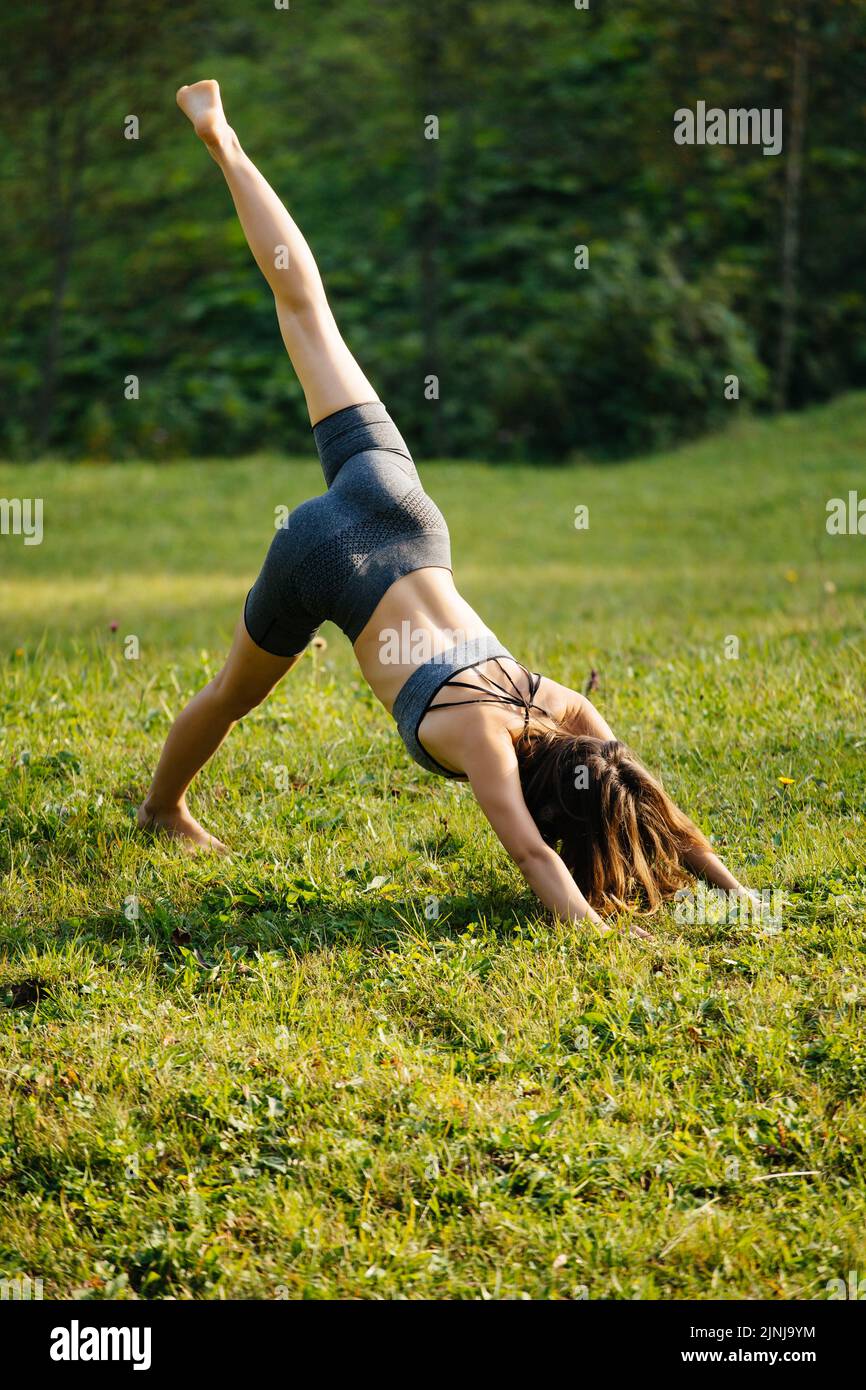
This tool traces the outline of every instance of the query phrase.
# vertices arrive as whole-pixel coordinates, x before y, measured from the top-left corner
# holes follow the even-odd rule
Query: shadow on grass
[[[286,901],[279,893],[259,899],[221,887],[208,890],[196,906],[183,910],[165,900],[130,908],[130,918],[121,911],[106,911],[82,917],[74,916],[5,931],[0,938],[9,964],[15,958],[48,948],[55,952],[67,946],[113,942],[131,959],[147,945],[165,954],[189,949],[208,957],[217,952],[240,947],[247,955],[270,950],[302,955],[348,946],[373,954],[392,949],[414,935],[432,943],[456,938],[473,925],[506,942],[538,920],[538,909],[529,895],[515,907],[513,894],[491,892],[435,898],[430,893],[387,899],[360,892],[353,901],[335,901],[329,895],[306,891],[302,903]]]

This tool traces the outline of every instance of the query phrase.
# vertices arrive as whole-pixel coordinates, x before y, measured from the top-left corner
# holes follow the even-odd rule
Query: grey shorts
[[[402,576],[429,565],[451,569],[450,538],[443,515],[423,489],[411,455],[382,403],[376,402],[352,406],[324,418],[313,430],[328,492],[299,504],[276,532],[260,574],[247,597],[244,614],[246,628],[254,643],[271,654],[286,657],[302,652],[324,620],[333,620],[354,643],[386,591]]]

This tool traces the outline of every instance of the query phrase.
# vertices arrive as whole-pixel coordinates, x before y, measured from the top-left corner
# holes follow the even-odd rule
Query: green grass
[[[751,884],[786,894],[782,928],[679,924],[671,910],[658,914],[652,945],[552,925],[537,909],[464,787],[430,778],[411,763],[337,633],[237,730],[194,788],[193,810],[235,848],[231,862],[191,858],[135,834],[132,819],[172,716],[215,668],[268,540],[274,507],[321,489],[317,464],[258,457],[231,464],[0,467],[0,496],[43,496],[46,533],[41,547],[2,535],[2,686],[0,690],[0,1274],[42,1276],[49,1297],[827,1298],[827,1280],[866,1273],[864,963],[864,537],[827,535],[825,503],[863,482],[866,398],[849,397],[804,416],[750,424],[668,455],[617,466],[542,470],[430,463],[423,477],[450,520],[459,583],[500,637],[524,661],[582,688],[592,666],[600,673],[599,705]],[[590,530],[574,531],[574,507],[590,506]],[[139,660],[123,658],[127,635],[140,638]],[[739,638],[739,659],[725,658],[727,636]]]

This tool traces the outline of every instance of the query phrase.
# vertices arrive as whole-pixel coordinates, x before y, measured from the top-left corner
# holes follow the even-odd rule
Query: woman
[[[340,336],[309,247],[281,202],[244,153],[226,120],[215,80],[182,87],[176,98],[225,176],[253,256],[273,292],[282,336],[305,395],[328,491],[298,507],[276,534],[259,577],[248,596],[225,667],[182,711],[169,733],[153,782],[139,813],[139,825],[163,829],[197,846],[225,849],[192,818],[184,798],[190,782],[237,721],[262,700],[298,661],[323,619],[334,619],[351,639],[362,674],[392,716],[412,758],[431,771],[468,780],[496,834],[542,903],[562,920],[602,922],[597,910],[617,910],[635,896],[650,908],[679,889],[689,868],[730,892],[746,893],[711,851],[706,840],[582,695],[524,668],[493,635],[453,585],[448,529],[438,508],[425,494],[405,443]]]

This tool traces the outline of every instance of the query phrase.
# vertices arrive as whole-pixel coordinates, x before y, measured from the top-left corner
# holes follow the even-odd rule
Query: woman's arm
[[[558,853],[544,842],[523,798],[516,755],[510,736],[505,732],[500,740],[480,742],[463,755],[465,770],[481,807],[502,844],[539,900],[558,919],[568,924],[589,921],[606,931],[610,929],[581,892]],[[651,934],[633,922],[629,926],[630,935],[649,940]]]
[[[465,770],[480,806],[503,846],[543,905],[563,921],[576,922],[588,919],[597,924],[603,921],[583,896],[559,855],[544,842],[523,798],[517,760],[510,736],[504,731],[499,739],[481,741],[464,756]]]
[[[560,920],[571,923],[587,919],[595,924],[602,924],[602,919],[585,899],[559,855],[539,837],[539,844],[525,847],[519,854],[511,853],[512,858],[538,899]]]
[[[743,896],[754,899],[758,896],[751,890],[743,886],[730,872],[721,860],[710,850],[696,847],[685,854],[684,859],[687,866],[692,872],[703,877],[712,885],[729,892],[733,891]]]

